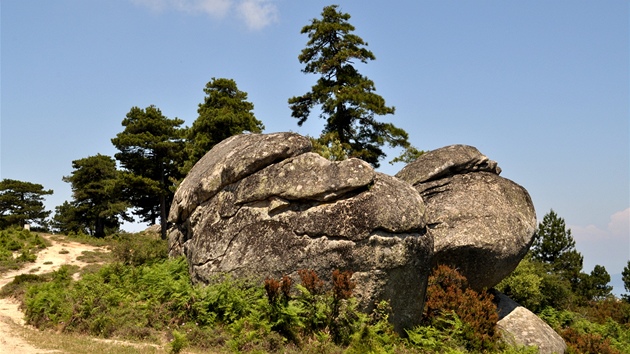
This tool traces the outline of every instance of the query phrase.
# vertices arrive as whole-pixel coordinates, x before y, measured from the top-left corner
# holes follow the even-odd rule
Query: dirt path
[[[59,242],[50,237],[53,235],[41,235],[50,241],[52,245],[39,253],[35,263],[28,264],[27,267],[0,275],[0,288],[12,281],[15,276],[26,273],[35,274],[47,273],[59,269],[63,264],[75,265],[83,268],[87,263],[77,260],[77,257],[81,255],[83,251],[94,251],[107,252],[106,249],[78,243],[66,241]],[[9,299],[0,299],[0,353],[18,353],[23,354],[46,353],[56,352],[38,349],[29,344],[12,329],[12,324],[24,325],[23,313],[20,311],[16,302]]]

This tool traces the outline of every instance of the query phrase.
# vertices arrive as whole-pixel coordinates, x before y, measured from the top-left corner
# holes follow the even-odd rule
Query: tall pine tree
[[[386,143],[391,147],[402,147],[418,154],[418,150],[414,149],[408,142],[408,133],[392,124],[377,121],[374,115],[386,115],[395,113],[394,107],[387,106],[384,99],[375,92],[375,83],[359,73],[355,66],[355,61],[366,63],[370,60],[375,60],[374,54],[366,48],[367,44],[362,38],[352,33],[356,28],[348,22],[350,15],[338,11],[338,5],[324,7],[321,19],[313,19],[310,24],[302,28],[301,33],[308,34],[309,41],[298,57],[299,61],[305,65],[303,72],[309,74],[318,74],[320,77],[310,91],[301,96],[292,97],[288,100],[293,117],[297,119],[300,126],[307,120],[314,106],[321,106],[321,117],[327,120],[319,140],[322,145],[332,148],[340,144],[346,156],[360,158],[370,163],[375,167],[379,167],[379,161],[386,155],[382,148]]]
[[[122,220],[129,220],[126,214],[129,205],[123,200],[122,190],[118,176],[119,172],[116,168],[116,163],[114,159],[108,156],[97,154],[97,155],[73,161],[72,165],[74,169],[71,175],[63,178],[65,182],[71,183],[73,194],[73,199],[72,203],[62,205],[57,208],[58,215],[52,220],[60,231],[76,231],[78,225],[82,225],[81,231],[86,230],[91,234],[97,237],[105,237],[106,229],[117,230]]]
[[[540,261],[548,265],[551,271],[559,274],[571,282],[574,287],[578,284],[583,264],[583,257],[575,248],[575,241],[571,234],[571,230],[566,228],[564,219],[560,217],[552,210],[543,217],[543,221],[539,225],[536,237],[531,249],[533,259]]]
[[[53,190],[45,190],[41,184],[34,183],[10,179],[3,179],[0,183],[0,227],[5,227],[15,225],[21,227],[28,223],[35,223],[46,228],[46,218],[50,215],[51,211],[46,211],[43,202],[43,196],[52,194]]]
[[[179,168],[184,162],[184,130],[180,128],[184,121],[178,118],[170,119],[165,117],[159,109],[152,105],[143,110],[137,107],[133,107],[123,120],[124,131],[112,139],[112,143],[120,152],[114,155],[126,171],[122,176],[126,190],[127,201],[135,208],[134,214],[140,216],[143,221],[155,224],[160,218],[162,239],[166,237],[168,211],[172,202],[176,183],[183,178]]]
[[[239,90],[234,80],[223,78],[214,78],[203,88],[206,95],[203,102],[199,104],[198,112],[199,116],[188,130],[186,146],[187,159],[182,172],[187,173],[197,161],[215,145],[228,137],[246,132],[261,133],[265,126],[253,114],[254,105],[247,100],[247,93]]]
[[[630,302],[630,260],[628,260],[627,264],[624,268],[622,272],[622,280],[624,284],[625,291],[629,294],[626,294],[623,296],[626,301]]]

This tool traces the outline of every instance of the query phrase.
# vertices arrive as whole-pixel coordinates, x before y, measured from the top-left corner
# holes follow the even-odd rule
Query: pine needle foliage
[[[532,258],[549,266],[550,271],[560,275],[572,283],[575,287],[579,281],[579,273],[581,272],[583,264],[583,257],[575,248],[575,241],[571,234],[571,230],[566,228],[565,221],[553,209],[543,217],[543,221],[539,224],[536,236],[531,248]]]
[[[239,90],[236,83],[233,79],[221,78],[213,78],[206,85],[204,89],[205,96],[203,102],[198,105],[198,117],[187,131],[187,140],[185,150],[187,159],[182,169],[183,174],[187,174],[197,161],[203,157],[210,149],[223,140],[235,135],[246,132],[253,133],[261,133],[264,129],[263,123],[256,118],[253,112],[254,105],[247,100],[248,96],[247,92]]]
[[[375,167],[379,167],[379,160],[385,156],[383,146],[410,148],[407,132],[391,123],[381,122],[375,119],[375,115],[383,116],[395,113],[394,107],[387,106],[383,97],[375,93],[375,85],[373,81],[360,74],[355,62],[367,63],[375,59],[374,54],[366,48],[368,43],[354,33],[355,28],[349,21],[351,15],[339,11],[337,4],[324,7],[320,19],[312,19],[310,23],[302,28],[301,33],[308,35],[309,40],[297,59],[304,65],[303,73],[319,75],[319,79],[305,95],[291,97],[288,101],[293,117],[297,119],[300,127],[308,118],[314,106],[321,106],[321,117],[327,121],[319,139],[320,145],[332,151],[341,147],[341,152],[337,151],[333,156],[345,156],[361,158]]]

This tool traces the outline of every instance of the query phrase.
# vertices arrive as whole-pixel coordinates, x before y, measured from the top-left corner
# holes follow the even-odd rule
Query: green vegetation
[[[23,181],[8,179],[3,179],[0,183],[0,229],[12,226],[22,227],[26,224],[30,223],[34,223],[45,229],[47,223],[45,219],[50,215],[50,211],[45,211],[43,203],[43,196],[52,194],[53,190],[44,190],[42,185]]]
[[[622,272],[622,280],[624,283],[624,287],[626,291],[626,292],[630,293],[630,261],[629,259],[627,264],[624,268]],[[626,301],[630,302],[630,295],[627,294],[623,297]]]
[[[17,277],[0,291],[0,296],[10,296],[22,301],[28,323],[40,329],[51,329],[66,335],[86,335],[152,343],[175,353],[183,351],[325,353],[535,353],[534,349],[509,347],[500,342],[500,333],[496,330],[497,313],[490,294],[485,292],[477,293],[467,287],[466,279],[451,268],[439,266],[429,280],[424,320],[421,326],[407,330],[404,337],[397,335],[388,321],[391,311],[387,302],[378,303],[371,314],[359,312],[357,300],[351,295],[354,288],[350,272],[334,271],[326,282],[311,270],[299,270],[297,280],[289,277],[267,278],[263,284],[220,276],[208,286],[193,286],[185,259],[168,259],[166,243],[158,235],[149,233],[122,234],[98,240],[111,246],[113,261],[96,253],[83,256],[110,263],[82,272],[82,278],[76,282],[71,276],[78,268],[65,266],[55,272],[41,275],[25,274]],[[529,257],[524,260],[512,279],[512,291],[538,284],[539,293],[531,292],[537,313],[564,337],[573,353],[625,353],[630,347],[630,304],[610,297],[591,300],[584,308],[570,302],[556,308],[546,297],[548,292],[542,285],[553,282],[541,274],[548,274],[544,265]],[[5,234],[22,241],[26,248],[37,247],[40,236],[17,228],[0,232],[2,244],[14,245]],[[87,236],[74,236],[75,239],[97,239]],[[531,275],[537,272],[542,281],[538,282]],[[571,300],[579,296],[571,293]]]
[[[503,280],[496,288],[501,291],[545,320],[564,338],[569,347],[569,353],[630,353],[630,303],[626,294],[623,302],[611,295],[610,276],[603,266],[597,265],[589,274],[582,272],[582,256],[575,248],[575,242],[571,234],[571,230],[566,228],[564,220],[551,210],[539,225],[537,237],[530,251],[512,274]],[[630,274],[629,265],[622,274]]]
[[[374,54],[366,48],[368,43],[354,33],[355,27],[348,22],[351,16],[346,13],[339,12],[336,4],[324,8],[320,19],[312,19],[310,24],[302,28],[301,33],[308,35],[309,41],[298,57],[299,61],[305,65],[303,72],[309,74],[318,74],[320,77],[310,91],[303,95],[290,98],[288,102],[292,111],[292,117],[296,118],[300,126],[307,120],[314,106],[321,106],[320,117],[326,119],[326,124],[318,140],[321,145],[335,151],[341,148],[343,154],[334,154],[336,160],[344,156],[361,158],[376,167],[385,154],[382,148],[386,143],[392,147],[401,147],[407,150],[400,159],[407,161],[422,153],[410,145],[407,132],[390,123],[378,122],[374,116],[393,114],[395,109],[386,105],[384,99],[375,92],[375,83],[359,73],[354,62],[366,63],[370,60],[375,60]],[[321,150],[320,146],[315,151]]]
[[[73,199],[72,203],[67,202],[56,208],[56,212],[52,224],[53,228],[62,233],[79,232],[86,233],[100,238],[105,237],[106,233],[119,230],[121,219],[131,221],[127,215],[128,204],[124,200],[119,176],[119,172],[116,168],[116,163],[114,159],[108,156],[100,154],[73,161],[72,165],[74,169],[71,176],[67,176],[62,179],[72,185]]]
[[[253,114],[254,105],[247,100],[247,93],[239,90],[235,81],[231,79],[221,78],[213,78],[204,89],[206,95],[203,102],[199,104],[198,113],[199,115],[187,132],[186,154],[187,159],[182,172],[187,173],[194,165],[200,159],[216,144],[231,136],[246,132],[261,133],[265,127]]]
[[[137,107],[133,107],[122,121],[125,130],[112,139],[112,144],[120,151],[114,155],[124,169],[122,176],[123,193],[126,197],[126,201],[135,209],[134,214],[141,217],[142,221],[156,224],[159,218],[162,229],[162,238],[166,240],[166,221],[174,193],[176,182],[183,178],[179,168],[180,164],[184,161],[184,140],[183,131],[180,127],[184,121],[178,118],[170,119],[164,116],[156,106],[150,106],[143,110]]]
[[[484,345],[487,353],[528,353],[525,348],[504,347],[482,333],[477,333],[480,327],[463,314],[445,312],[428,320],[427,325],[410,330],[406,339],[395,334],[387,319],[391,310],[386,302],[379,303],[372,314],[364,314],[357,310],[357,300],[352,297],[353,284],[350,272],[334,271],[331,276],[330,288],[311,270],[300,270],[298,284],[286,276],[279,279],[267,278],[263,285],[222,276],[208,286],[193,286],[189,277],[187,263],[183,258],[165,259],[164,253],[145,258],[144,262],[128,260],[128,252],[115,252],[116,261],[95,272],[86,274],[78,281],[71,280],[71,269],[65,266],[52,274],[18,276],[0,295],[23,299],[27,323],[42,329],[51,329],[68,334],[86,334],[98,337],[148,341],[159,344],[165,333],[171,337],[169,348],[174,354],[186,350],[245,352],[376,353],[474,353]],[[115,242],[122,251],[135,239],[147,239],[145,234]],[[138,253],[148,254],[155,244],[137,242]],[[474,293],[466,291],[469,303],[491,304],[486,297],[473,300]],[[434,291],[445,291],[442,287],[448,280],[431,284]],[[481,305],[466,309],[476,317],[481,317],[488,313],[474,313]]]
[[[12,269],[18,269],[24,264],[28,262],[32,262],[37,258],[36,253],[47,246],[47,241],[37,234],[18,227],[13,227],[4,230],[0,230],[0,273]]]

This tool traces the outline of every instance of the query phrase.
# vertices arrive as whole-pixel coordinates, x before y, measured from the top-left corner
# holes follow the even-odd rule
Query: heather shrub
[[[611,347],[609,340],[596,333],[582,333],[572,328],[566,328],[560,333],[567,344],[567,354],[622,354],[621,352]]]
[[[609,317],[601,323],[592,322],[587,315],[565,310],[558,310],[551,308],[546,308],[539,316],[559,333],[565,340],[569,349],[569,353],[630,353],[630,326],[619,323]]]
[[[492,301],[492,295],[484,291],[479,293],[469,288],[466,279],[454,269],[444,265],[439,265],[429,277],[425,305],[425,321],[429,325],[445,327],[440,323],[442,317],[452,312],[456,314],[463,324],[461,335],[465,342],[466,348],[475,351],[497,350],[498,346],[499,333],[496,328],[498,317],[496,306]]]
[[[614,298],[608,298],[598,301],[592,301],[586,306],[579,310],[589,319],[594,322],[602,324],[606,323],[610,319],[622,325],[630,325],[630,303],[624,301],[620,301]]]

